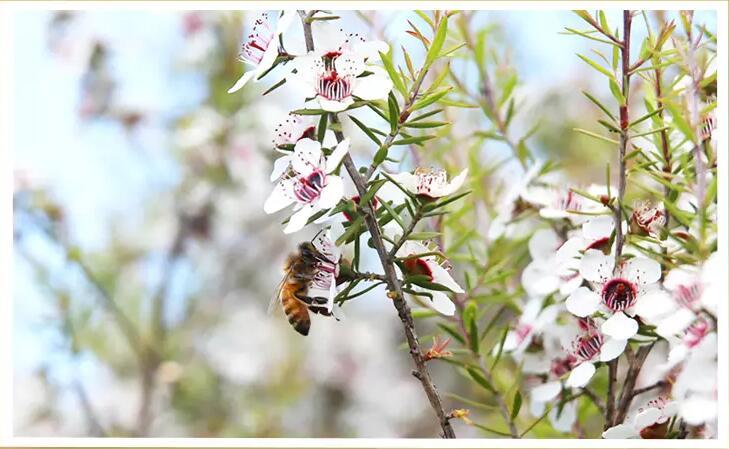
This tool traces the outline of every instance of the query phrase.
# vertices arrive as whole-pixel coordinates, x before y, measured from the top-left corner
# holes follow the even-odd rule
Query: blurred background
[[[438,429],[420,385],[410,374],[412,362],[403,344],[401,325],[390,302],[377,290],[346,305],[344,321],[315,317],[310,335],[304,338],[292,331],[282,313],[266,313],[280,278],[283,260],[312,230],[286,237],[281,230],[282,214],[267,217],[261,207],[271,188],[273,128],[295,105],[285,86],[262,98],[260,94],[276,80],[250,85],[233,95],[225,93],[245,69],[238,59],[239,46],[256,13],[213,11],[104,11],[68,12],[21,11],[15,13],[15,230],[13,362],[14,378],[14,432],[16,436],[325,437],[435,437]],[[478,12],[471,17],[471,29],[488,31],[487,49],[500,57],[495,69],[497,81],[515,70],[519,82],[515,95],[520,111],[513,126],[523,134],[538,125],[530,141],[535,158],[559,160],[566,175],[578,183],[601,179],[608,156],[601,143],[571,131],[576,127],[594,129],[596,110],[579,92],[585,89],[610,99],[607,84],[574,55],[591,47],[587,41],[560,34],[564,27],[581,27],[580,19],[566,11]],[[412,11],[340,12],[342,28],[387,41],[395,48],[417,45],[404,31],[408,21],[423,23]],[[472,386],[448,365],[435,363],[430,368],[448,409],[460,406],[451,395],[472,396]],[[478,109],[459,112],[450,132],[464,136],[483,125]],[[497,161],[510,153],[502,142],[482,141],[477,150],[484,161]],[[352,130],[354,160],[365,161],[374,150],[360,131]],[[517,181],[523,172],[513,160],[499,168],[500,182]],[[484,436],[472,427],[457,422],[458,436]],[[697,13],[697,19],[716,29],[714,15]],[[426,346],[433,324],[421,323]],[[477,78],[463,68],[463,81],[476,83]],[[452,160],[468,149],[454,146]],[[290,33],[298,36],[301,27],[295,23]],[[618,10],[607,15],[617,24]],[[426,163],[440,158],[421,155]]]

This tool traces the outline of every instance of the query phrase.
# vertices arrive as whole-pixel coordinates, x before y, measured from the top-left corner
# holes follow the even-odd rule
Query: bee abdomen
[[[297,332],[305,336],[309,334],[310,324],[309,314],[305,305],[292,296],[286,298],[282,298],[282,306],[290,324]]]

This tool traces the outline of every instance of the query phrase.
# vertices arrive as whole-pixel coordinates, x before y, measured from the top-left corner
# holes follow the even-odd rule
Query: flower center
[[[308,177],[298,179],[294,187],[294,194],[297,200],[303,203],[310,203],[317,199],[320,196],[321,192],[326,185],[326,175],[321,170],[317,169],[307,176]]]
[[[569,354],[564,357],[560,357],[553,359],[551,363],[550,370],[551,374],[556,377],[560,377],[572,370],[576,362],[576,359],[573,355]]]
[[[604,303],[611,311],[616,312],[622,311],[627,309],[635,304],[637,297],[637,288],[630,282],[623,279],[612,279],[602,288],[602,298]]]
[[[531,333],[534,329],[533,326],[527,323],[519,323],[514,330],[517,337],[519,343],[523,342]]]
[[[591,249],[599,250],[603,252],[607,249],[609,250],[609,237],[604,237],[599,239],[598,239],[589,244],[585,249],[585,251]]]
[[[577,340],[576,355],[583,360],[590,360],[599,354],[602,345],[604,341],[602,334],[597,333],[581,337]]]
[[[566,195],[560,195],[557,199],[556,203],[557,209],[562,210],[573,210],[578,211],[582,209],[582,205],[580,199],[576,196],[572,190],[568,190]]]
[[[320,96],[332,101],[341,101],[351,95],[352,88],[351,77],[349,76],[341,76],[334,70],[328,70],[323,75],[318,78],[316,89],[316,93]]]
[[[433,278],[432,272],[425,261],[419,258],[411,258],[404,260],[403,264],[406,270],[409,274],[418,275],[424,275],[428,277],[431,282]]]
[[[684,343],[690,348],[697,346],[709,332],[709,325],[707,321],[701,318],[695,322],[687,328],[684,338]]]
[[[261,61],[266,50],[273,39],[274,34],[268,24],[267,15],[265,14],[255,21],[251,34],[247,35],[247,40],[243,45],[240,57],[245,60],[258,65]]]
[[[689,285],[679,285],[674,292],[674,298],[679,304],[688,309],[693,310],[701,296],[702,292],[702,286],[698,283],[693,283]]]
[[[422,195],[431,196],[433,191],[441,189],[446,185],[447,181],[446,172],[443,170],[429,169],[420,167],[415,170],[414,174],[417,176],[417,182],[416,186],[418,194]]]

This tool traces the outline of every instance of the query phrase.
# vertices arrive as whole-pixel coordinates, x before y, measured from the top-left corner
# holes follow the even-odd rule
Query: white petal
[[[530,297],[546,296],[558,289],[561,281],[554,273],[554,270],[543,260],[534,260],[526,266],[521,275],[521,282]]]
[[[556,304],[551,305],[546,307],[542,310],[537,319],[535,327],[540,330],[544,329],[553,324],[556,320],[558,314],[561,308]]]
[[[614,359],[618,357],[623,353],[625,348],[627,344],[627,340],[623,340],[611,338],[608,338],[603,344],[601,348],[599,357],[600,361],[606,362]]]
[[[514,351],[519,345],[519,340],[517,334],[513,331],[509,331],[506,336],[502,348],[503,351],[508,352]]]
[[[634,336],[637,332],[639,327],[636,320],[627,316],[624,312],[617,312],[602,324],[601,331],[606,335],[621,340],[626,340]]]
[[[533,260],[546,260],[552,258],[562,243],[556,233],[551,229],[541,229],[536,231],[530,239],[528,245],[530,254]]]
[[[334,274],[332,273],[331,275],[329,295],[328,294],[327,311],[331,313],[334,303],[334,299],[337,294],[337,289],[336,280]]]
[[[677,310],[663,319],[658,323],[655,331],[659,335],[665,338],[669,338],[683,332],[694,320],[696,316],[691,310],[683,308]]]
[[[293,196],[290,191],[291,183],[287,181],[283,181],[276,184],[273,191],[271,193],[264,204],[264,210],[267,214],[271,214],[283,209],[293,203]]]
[[[323,156],[320,143],[307,137],[298,141],[295,146],[294,153],[291,158],[292,167],[297,172],[305,176],[309,174],[319,167]]]
[[[314,209],[311,205],[306,205],[291,216],[289,220],[288,224],[284,230],[284,234],[289,234],[301,230],[306,224],[308,220],[313,213]]]
[[[433,309],[444,315],[449,316],[453,316],[456,309],[454,304],[451,300],[445,293],[437,291],[429,291],[433,295],[431,304]]]
[[[598,310],[601,303],[601,297],[597,294],[588,288],[583,286],[574,291],[566,300],[565,304],[568,311],[574,315],[581,317],[585,317],[591,315]]]
[[[335,148],[327,159],[326,166],[326,172],[331,173],[337,168],[342,160],[349,151],[350,142],[348,138],[344,138]]]
[[[353,46],[353,51],[358,54],[365,58],[379,58],[379,53],[384,53],[386,54],[389,50],[389,46],[386,42],[377,40],[372,40],[374,41],[369,41],[358,43]]]
[[[398,173],[389,175],[392,180],[393,180],[403,188],[411,193],[418,194],[417,187],[418,177],[410,172],[405,172]]]
[[[228,93],[233,93],[239,90],[244,87],[247,83],[253,76],[257,74],[257,70],[251,70],[244,73],[228,91]]]
[[[556,397],[560,393],[561,389],[561,383],[558,381],[553,381],[538,386],[531,390],[530,397],[532,401],[545,402],[550,401]]]
[[[580,237],[574,237],[569,239],[561,246],[560,246],[555,255],[557,262],[561,264],[567,264],[572,262],[576,262],[582,256],[581,252],[585,247],[585,240]]]
[[[687,424],[695,426],[714,419],[717,415],[717,400],[699,396],[695,396],[688,399],[682,403],[679,409],[680,415],[683,417]]]
[[[374,74],[361,78],[355,78],[352,94],[364,100],[382,100],[386,99],[389,93],[393,89],[393,84],[383,69],[376,67],[368,67],[367,70],[374,72]]]
[[[638,297],[637,303],[634,307],[634,312],[641,317],[651,321],[660,316],[672,311],[677,306],[667,292],[657,288],[655,289],[651,289]]]
[[[602,433],[602,437],[606,439],[621,439],[638,438],[639,434],[633,426],[628,424],[620,424],[609,428]]]
[[[642,429],[650,426],[656,423],[660,419],[662,414],[660,409],[653,407],[648,407],[642,411],[637,414],[634,419],[634,425],[636,429]]]
[[[279,18],[277,23],[275,32],[276,36],[280,35],[286,31],[298,14],[295,10],[284,10],[282,15]]]
[[[598,240],[610,236],[614,228],[614,220],[612,216],[600,216],[587,220],[582,226],[582,233],[585,239],[592,241]]]
[[[595,372],[595,368],[593,364],[589,362],[583,362],[572,370],[566,382],[567,387],[577,388],[584,387],[591,379]]]
[[[452,194],[459,190],[465,181],[467,177],[468,173],[468,169],[464,169],[459,175],[454,178],[442,189],[441,188],[440,196],[447,196]]]
[[[614,264],[614,258],[594,249],[586,251],[580,263],[580,272],[583,278],[590,281],[599,282],[604,282],[612,277],[612,275]]]
[[[326,99],[322,97],[318,97],[319,104],[322,109],[329,112],[340,112],[346,110],[353,101],[351,97],[347,97],[339,101],[335,101]]]
[[[558,407],[553,407],[549,414],[550,422],[555,429],[563,433],[570,432],[577,416],[576,409],[576,401],[575,401],[564,404],[561,410],[561,414]]]
[[[627,261],[624,270],[627,279],[639,285],[645,285],[654,283],[660,279],[661,275],[661,266],[657,261],[643,257],[636,257]]]
[[[450,274],[449,271],[444,268],[434,261],[428,261],[426,262],[430,270],[433,277],[433,282],[440,284],[448,288],[455,293],[464,293],[464,290],[458,285]]]
[[[281,175],[286,171],[289,166],[291,159],[289,155],[275,159],[273,169],[270,178],[271,181],[275,181],[280,178]]]
[[[262,75],[273,66],[278,55],[278,47],[277,43],[272,42],[265,50],[263,56],[260,61],[256,68],[256,75],[255,81],[260,80],[260,76]]]
[[[344,190],[343,180],[339,176],[329,175],[327,178],[327,185],[324,187],[316,204],[318,208],[325,209],[329,209],[335,206],[343,196]]]

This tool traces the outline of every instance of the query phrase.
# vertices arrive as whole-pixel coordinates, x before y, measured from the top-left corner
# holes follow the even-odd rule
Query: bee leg
[[[309,309],[312,313],[320,314],[326,316],[332,316],[331,312],[328,311],[326,307],[316,306],[310,306]]]
[[[314,306],[325,305],[328,301],[328,299],[323,297],[311,297],[301,294],[297,292],[295,295],[297,299],[306,304],[310,306]]]

